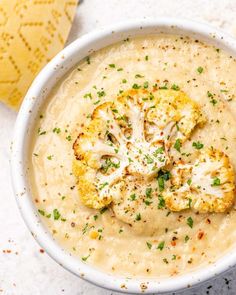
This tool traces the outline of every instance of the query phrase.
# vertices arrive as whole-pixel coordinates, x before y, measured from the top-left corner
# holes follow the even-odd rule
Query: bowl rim
[[[30,125],[32,125],[32,113],[37,113],[45,98],[52,87],[72,66],[66,66],[69,62],[73,65],[77,64],[81,59],[73,60],[78,52],[85,46],[92,46],[96,42],[103,41],[121,33],[128,36],[132,30],[138,34],[139,30],[148,29],[153,30],[162,28],[172,31],[180,31],[184,35],[193,34],[201,39],[205,39],[209,43],[219,44],[219,47],[231,52],[236,56],[236,42],[232,37],[218,29],[205,24],[184,19],[170,18],[159,18],[157,19],[137,19],[126,22],[118,23],[105,29],[99,29],[80,37],[66,47],[53,58],[41,71],[37,76],[29,89],[23,102],[17,117],[14,130],[11,158],[11,171],[13,187],[18,207],[25,222],[34,237],[40,245],[53,259],[66,269],[78,276],[96,285],[110,290],[127,293],[148,293],[171,292],[194,286],[232,268],[236,263],[236,251],[231,250],[214,263],[198,270],[178,276],[163,279],[143,278],[145,279],[126,278],[108,274],[101,271],[75,258],[65,251],[53,240],[51,235],[46,231],[33,204],[26,178],[26,156],[25,151],[29,145],[30,135]],[[63,69],[61,74],[56,78],[55,74],[59,69]],[[108,44],[116,43],[109,40]]]

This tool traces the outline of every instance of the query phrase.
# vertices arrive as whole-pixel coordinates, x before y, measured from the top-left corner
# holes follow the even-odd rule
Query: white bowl
[[[69,271],[82,278],[99,286],[112,290],[129,293],[139,293],[144,292],[148,293],[167,292],[174,291],[192,286],[211,278],[229,269],[236,264],[236,249],[229,252],[214,263],[196,271],[179,276],[162,279],[158,278],[154,279],[139,279],[120,277],[104,273],[95,268],[84,263],[71,255],[59,246],[48,231],[42,224],[32,200],[30,188],[27,178],[28,169],[28,156],[29,144],[31,136],[31,129],[38,115],[39,109],[46,99],[49,92],[56,82],[69,70],[82,59],[97,50],[111,44],[121,40],[139,35],[164,33],[181,34],[191,36],[212,44],[227,51],[236,57],[236,42],[230,37],[218,30],[203,24],[182,20],[166,18],[160,18],[156,20],[137,20],[115,25],[116,26],[90,33],[80,38],[71,44],[62,51],[49,63],[45,67],[36,78],[30,88],[26,96],[18,115],[15,128],[11,163],[13,183],[17,202],[23,217],[29,229],[34,237],[52,258]]]

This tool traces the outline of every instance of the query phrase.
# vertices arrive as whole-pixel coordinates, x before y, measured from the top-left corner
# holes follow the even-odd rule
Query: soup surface
[[[234,203],[234,171],[236,167],[236,62],[234,58],[222,50],[187,37],[167,35],[158,35],[127,40],[101,50],[83,60],[61,80],[51,93],[46,105],[42,109],[34,130],[30,160],[30,171],[34,200],[43,221],[57,242],[68,251],[83,261],[107,272],[124,276],[147,277],[162,277],[181,274],[214,262],[236,243],[236,215]]]

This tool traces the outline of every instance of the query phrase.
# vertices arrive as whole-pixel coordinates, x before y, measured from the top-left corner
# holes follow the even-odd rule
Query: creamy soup
[[[220,49],[186,37],[167,35],[158,35],[127,40],[98,51],[82,61],[62,79],[52,91],[41,112],[34,130],[31,158],[31,178],[34,200],[44,223],[56,241],[77,258],[108,273],[132,277],[162,277],[186,273],[214,262],[234,245],[236,238],[236,214],[234,204],[234,171],[236,167],[235,145],[236,141],[236,62],[234,58]]]

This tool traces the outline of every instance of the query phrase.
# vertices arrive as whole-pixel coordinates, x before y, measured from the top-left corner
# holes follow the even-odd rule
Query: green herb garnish
[[[165,201],[162,195],[158,195],[158,201],[159,201],[158,205],[158,209],[161,209],[165,207]]]
[[[152,244],[148,242],[146,242],[147,247],[150,249],[152,248]]]
[[[145,194],[147,198],[151,198],[152,190],[152,188],[147,188]]]
[[[204,71],[203,66],[202,68],[201,66],[197,68],[197,72],[200,74]]]
[[[141,86],[135,83],[134,83],[132,87],[134,89],[140,89],[141,87]]]
[[[193,221],[192,217],[188,217],[187,220],[187,224],[191,229],[193,226]]]
[[[171,86],[172,91],[173,90],[179,91],[180,89],[180,87],[178,85],[174,84]]]
[[[220,179],[216,177],[213,179],[213,184],[212,182],[211,186],[219,186],[221,183]]]
[[[158,249],[162,251],[165,245],[165,242],[163,241],[161,242],[160,242],[157,248]]]
[[[45,211],[41,209],[38,209],[38,212],[43,216],[45,216]]]
[[[180,139],[177,139],[174,145],[174,147],[179,153],[182,145],[181,142],[181,140]]]
[[[192,146],[199,150],[200,148],[201,150],[204,146],[205,145],[200,142],[198,140],[197,142],[193,142]]]
[[[141,214],[139,213],[137,214],[136,215],[135,220],[138,221],[142,220],[141,219]]]
[[[58,220],[61,216],[61,215],[58,210],[59,209],[55,209],[54,208],[53,213],[54,220]]]

